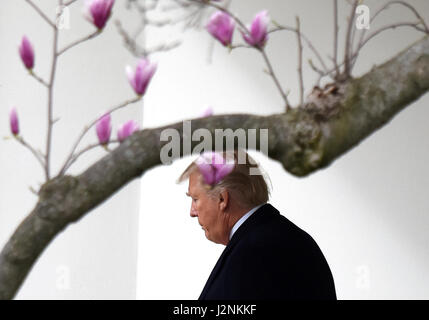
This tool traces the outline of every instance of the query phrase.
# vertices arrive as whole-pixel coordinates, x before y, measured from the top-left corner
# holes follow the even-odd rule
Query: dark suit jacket
[[[221,255],[210,276],[198,300],[247,299],[251,300],[270,299],[336,299],[334,281],[329,267],[319,247],[313,238],[279,213],[271,204],[264,204],[247,219],[236,231]]]

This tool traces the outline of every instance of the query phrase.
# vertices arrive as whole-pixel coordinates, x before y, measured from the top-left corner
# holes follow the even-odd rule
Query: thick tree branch
[[[205,127],[213,133],[216,128],[269,129],[268,153],[269,157],[281,162],[286,171],[298,176],[304,176],[328,165],[392,119],[392,117],[429,90],[429,39],[427,36],[384,64],[374,68],[364,76],[339,85],[335,91],[307,102],[304,108],[292,108],[289,113],[267,116],[259,116],[242,114],[222,115],[192,120],[192,130]],[[183,137],[182,122],[165,127],[144,130],[135,134],[110,153],[76,177],[68,176],[57,177],[43,185],[39,193],[39,200],[36,206],[26,219],[20,224],[0,254],[0,300],[13,298],[36,260],[54,237],[71,223],[78,220],[91,210],[103,202],[128,183],[161,163],[160,158],[160,149],[166,142],[160,141],[161,132],[167,128],[176,128]],[[200,142],[194,141],[193,146]]]

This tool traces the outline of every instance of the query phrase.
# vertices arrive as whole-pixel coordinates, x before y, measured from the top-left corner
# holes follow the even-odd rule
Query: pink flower
[[[213,115],[213,109],[210,105],[209,107],[207,107],[201,115],[201,117],[208,117]]]
[[[139,62],[134,72],[130,66],[126,66],[126,72],[128,79],[136,94],[140,96],[145,94],[148,85],[157,68],[157,63],[150,63],[148,59],[142,58]]]
[[[124,141],[126,138],[130,136],[135,132],[139,130],[139,125],[133,120],[129,120],[131,121],[126,122],[120,126],[117,132],[117,136],[119,141],[120,142]]]
[[[235,24],[233,18],[228,14],[222,11],[216,11],[211,17],[206,27],[206,28],[210,34],[221,42],[225,46],[231,45]]]
[[[111,117],[109,113],[108,113],[104,115],[97,121],[96,126],[96,132],[99,142],[101,145],[105,145],[109,142],[111,133]]]
[[[250,29],[248,26],[249,34],[242,31],[243,38],[249,45],[257,47],[263,47],[268,39],[268,35],[267,30],[270,19],[266,10],[265,10],[258,13],[254,18],[250,27]]]
[[[196,161],[196,165],[198,166],[199,170],[203,177],[206,184],[213,185],[218,183],[234,169],[235,165],[234,161],[225,159],[222,155],[216,152],[204,152]]]
[[[109,18],[111,14],[111,10],[115,0],[85,0],[84,11],[84,16],[100,30],[104,28],[106,23]]]
[[[16,108],[14,107],[12,107],[9,114],[10,123],[10,127],[12,134],[16,136],[17,135],[19,134],[19,123]]]
[[[22,39],[21,43],[19,47],[19,52],[21,59],[24,64],[26,68],[31,70],[34,66],[34,52],[32,44],[30,42],[26,36],[23,36]]]

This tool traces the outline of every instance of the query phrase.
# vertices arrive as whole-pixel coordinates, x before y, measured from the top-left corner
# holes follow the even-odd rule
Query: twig
[[[55,29],[56,29],[56,25],[47,17],[41,9],[30,0],[25,0],[33,9],[37,11],[37,12],[49,25]]]
[[[119,20],[115,20],[115,24],[117,28],[119,33],[122,37],[125,45],[128,49],[134,56],[139,57],[144,56],[144,49],[138,46],[138,45],[135,40],[131,38],[128,34],[123,28],[121,23]]]
[[[405,23],[398,23],[385,26],[375,31],[362,41],[362,42],[351,57],[351,61],[355,61],[360,51],[366,43],[380,33],[389,29],[393,29],[397,27],[408,26],[412,27],[421,32],[426,33],[424,29],[417,26],[421,23],[419,22],[413,23],[407,22],[403,22]],[[335,71],[335,69],[331,69],[323,75],[325,76]],[[339,65],[340,67],[344,65],[344,61]]]
[[[100,34],[101,34],[101,30],[97,29],[97,30],[87,36],[72,43],[68,45],[62,49],[58,51],[57,55],[59,56],[69,49],[83,42],[91,39]]]
[[[267,55],[264,48],[258,48],[258,49],[261,53],[265,61],[268,68],[269,75],[272,77],[285,103],[285,112],[289,112],[288,111],[290,107],[287,96],[283,90],[275,74],[271,64]]]
[[[146,26],[147,22],[147,11],[145,7],[143,11],[142,7],[139,5],[138,1],[135,1],[134,4],[137,8],[140,14],[141,18],[140,25],[137,29],[135,33],[133,38],[134,40],[135,41],[144,30]],[[144,36],[143,41],[145,41],[146,40]],[[144,44],[143,47],[145,46]]]
[[[417,27],[421,23],[419,22],[414,23],[410,22],[405,22],[401,23],[397,23],[388,25],[380,28],[370,34],[359,46],[356,51],[354,56],[351,58],[354,59],[357,54],[367,42],[380,33],[389,29],[393,29],[397,27],[405,26],[409,26],[414,28],[417,30],[425,33],[424,29]]]
[[[303,73],[302,70],[302,51],[303,51],[301,38],[300,27],[300,21],[298,16],[296,16],[297,31],[298,49],[298,70],[300,95],[300,106],[302,106],[303,105],[304,97]]]
[[[22,137],[18,136],[14,136],[16,140],[20,143],[25,147],[30,150],[30,151],[35,157],[41,165],[43,170],[45,170],[45,164],[39,153],[26,142],[25,141]]]
[[[213,2],[207,2],[203,0],[187,0],[202,5],[210,6],[228,14],[230,16],[236,21],[243,30],[245,32],[249,35],[249,31],[242,21],[235,15],[226,8],[219,5]]]
[[[157,52],[164,52],[175,49],[176,48],[181,45],[182,42],[178,40],[169,44],[161,44],[157,46],[151,47],[153,48],[146,49],[143,51],[145,55],[145,56],[149,56]]]
[[[235,45],[232,45],[228,48],[231,50],[241,48],[245,48],[249,49],[253,47],[252,46],[245,44],[239,44]]]
[[[63,4],[64,6],[68,6],[72,4],[78,0],[70,0],[68,1]]]
[[[35,74],[33,70],[31,70],[30,69],[29,74],[33,77],[43,85],[46,87],[49,87],[49,84],[44,80],[40,77]]]
[[[371,19],[372,22],[378,14],[388,8],[390,5],[395,4],[401,5],[406,7],[411,10],[422,24],[424,27],[426,33],[429,33],[429,28],[424,19],[423,18],[413,6],[409,4],[404,1],[389,1],[382,7],[377,11]]]
[[[54,36],[52,54],[52,61],[50,77],[48,85],[48,122],[47,139],[45,157],[45,173],[47,182],[50,178],[50,157],[52,138],[53,120],[52,122],[53,114],[53,88],[55,79],[56,67],[57,63],[58,37],[59,30],[55,25],[54,31]],[[57,14],[57,20],[62,13],[62,9]],[[62,7],[62,0],[59,0],[59,4],[60,8]]]
[[[148,19],[146,15],[146,10],[139,10],[141,17],[141,21],[140,25],[131,37],[124,28],[119,20],[115,20],[115,24],[118,30],[118,33],[123,37],[124,44],[127,48],[134,56],[138,58],[142,57],[147,57],[154,53],[164,51],[168,51],[173,49],[177,47],[181,44],[181,41],[174,41],[168,44],[161,44],[148,49],[145,48],[145,42],[146,36],[142,40],[143,46],[137,45],[137,39],[144,30],[146,26],[150,24],[156,27],[163,27],[167,23],[173,24],[178,22],[182,19],[177,19],[177,21],[170,20],[166,20],[162,22],[153,21]],[[155,9],[154,5],[151,9]]]
[[[337,59],[338,49],[338,29],[339,31],[338,22],[338,0],[333,0],[334,6],[334,63],[336,75],[335,74],[336,79],[339,75],[338,58]]]
[[[69,162],[72,158],[80,142],[87,132],[96,124],[100,117],[95,118],[90,124],[86,126],[74,144],[70,153],[62,167],[58,175],[59,176],[65,175],[64,174],[67,166]],[[118,110],[130,104],[140,101],[142,99],[141,95],[134,98],[135,99],[128,100],[124,102],[119,105],[112,108],[108,110],[105,114],[110,114],[117,110]]]
[[[344,75],[347,79],[350,75],[350,54],[351,36],[352,28],[355,15],[356,8],[358,3],[358,0],[354,0],[352,6],[351,12],[348,21],[348,25],[346,33],[345,47],[344,58]]]
[[[82,149],[73,155],[66,167],[64,168],[64,172],[66,172],[71,166],[80,156],[86,152],[99,146],[102,146],[98,143],[96,143],[94,144],[88,145],[88,146]],[[109,145],[115,143],[119,143],[119,141],[117,140],[110,140],[108,143]]]
[[[307,44],[309,48],[315,55],[319,61],[325,71],[325,72],[329,70],[328,69],[323,59],[317,50],[309,39],[304,33],[300,32],[301,36],[301,37]],[[288,31],[297,32],[297,29],[292,27],[279,25],[277,22],[273,22],[276,26],[276,28],[268,31],[268,33],[273,33],[279,31],[285,30]]]
[[[425,21],[424,20],[415,8],[411,5],[403,1],[390,1],[385,4],[380,8],[376,11],[370,19],[371,23],[373,23],[376,17],[382,12],[387,9],[390,5],[395,4],[402,5],[410,9],[416,16],[422,24],[424,27],[424,32],[429,35],[429,29]],[[359,56],[359,49],[360,47],[361,49],[367,29],[364,29],[361,34],[360,38],[354,53],[353,55],[354,57],[352,60],[351,70],[353,68],[357,60],[358,54]],[[423,31],[418,28],[416,28],[420,31]]]

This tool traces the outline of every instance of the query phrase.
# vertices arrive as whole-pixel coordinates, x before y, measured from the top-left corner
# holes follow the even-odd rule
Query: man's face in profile
[[[205,232],[205,235],[207,239],[216,243],[221,243],[222,236],[225,232],[225,228],[220,210],[218,205],[219,201],[210,197],[207,193],[202,183],[202,175],[196,171],[189,176],[189,185],[187,195],[192,198],[192,202],[190,212],[191,217],[197,217],[200,224]]]

